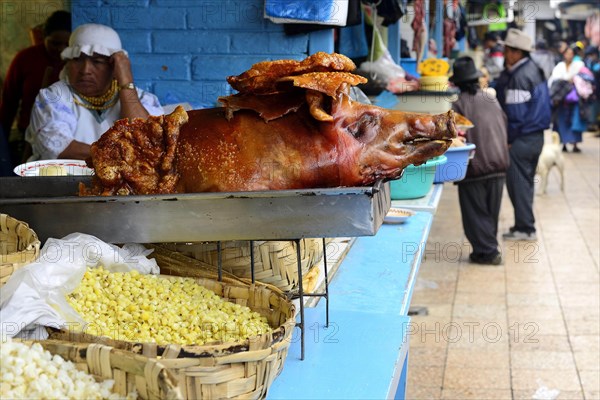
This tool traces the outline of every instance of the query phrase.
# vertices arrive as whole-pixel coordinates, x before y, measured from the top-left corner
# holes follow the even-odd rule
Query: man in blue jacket
[[[534,180],[537,163],[544,143],[544,130],[549,127],[551,119],[551,103],[548,89],[542,69],[530,58],[530,53],[533,49],[531,38],[518,29],[510,28],[504,42],[505,68],[498,80],[496,88],[498,99],[507,116],[508,122],[508,136],[510,163],[507,173],[506,185],[514,210],[514,225],[508,233],[503,234],[504,240],[537,240],[533,210],[534,188]]]

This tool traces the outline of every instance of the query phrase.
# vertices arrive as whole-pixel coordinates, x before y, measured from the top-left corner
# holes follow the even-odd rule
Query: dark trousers
[[[539,157],[543,147],[544,139],[543,132],[539,132],[517,138],[511,145],[509,150],[510,160],[510,165],[508,169],[506,181],[508,193],[514,209],[514,230],[529,233],[535,232],[535,220],[533,212],[534,188],[534,178]]]
[[[464,232],[472,247],[474,255],[484,258],[493,258],[498,252],[498,242],[497,238],[498,222],[505,178],[503,177],[493,177],[491,178],[458,183],[458,191]]]
[[[10,156],[9,147],[7,136],[3,130],[1,125],[0,128],[0,176],[15,176],[13,172],[13,166],[11,162]]]

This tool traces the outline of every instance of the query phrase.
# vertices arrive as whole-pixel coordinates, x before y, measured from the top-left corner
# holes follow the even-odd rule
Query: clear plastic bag
[[[366,61],[360,64],[360,70],[368,73],[372,79],[378,79],[383,81],[386,85],[394,79],[400,78],[404,78],[406,74],[403,68],[394,61],[385,43],[378,27],[378,20],[376,8],[373,8],[371,20],[373,27],[373,32],[371,46],[369,54],[369,61]]]
[[[145,257],[153,251],[149,250],[138,244],[126,244],[122,248],[106,243],[91,235],[75,233],[60,239],[48,239],[40,252],[40,257],[34,262],[16,271],[0,291],[0,332],[2,336],[42,339],[48,337],[43,326],[62,327],[68,324],[86,324],[67,301],[65,297],[79,286],[87,267],[101,267],[113,272],[124,272],[136,269],[143,274],[159,274],[159,268],[155,260]]]
[[[360,69],[371,74],[372,76],[383,80],[387,83],[397,78],[404,78],[406,74],[403,68],[394,62],[389,52],[386,47],[383,52],[383,55],[373,62],[367,61],[360,64]]]

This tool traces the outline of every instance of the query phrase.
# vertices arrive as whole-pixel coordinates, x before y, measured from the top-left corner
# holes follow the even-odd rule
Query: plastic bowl
[[[423,197],[427,194],[433,185],[436,168],[446,163],[447,159],[445,154],[431,159],[419,166],[410,165],[405,168],[403,175],[399,180],[390,181],[391,195],[391,200],[412,199]]]
[[[432,91],[421,90],[414,92],[409,92],[398,95],[395,94],[396,100],[391,107],[381,106],[387,108],[391,108],[407,112],[415,112],[432,114],[436,114],[448,112],[452,107],[452,103],[458,99],[457,92],[451,91],[442,92],[438,91]],[[377,102],[376,105],[380,106]]]
[[[422,76],[419,78],[420,86],[421,90],[430,91],[438,91],[442,92],[447,91],[449,87],[449,83],[448,76]]]
[[[435,173],[434,183],[453,182],[460,181],[464,179],[466,175],[469,161],[474,157],[476,145],[472,143],[468,143],[464,146],[456,147],[450,147],[444,154],[447,158],[447,162],[442,166],[438,167]]]

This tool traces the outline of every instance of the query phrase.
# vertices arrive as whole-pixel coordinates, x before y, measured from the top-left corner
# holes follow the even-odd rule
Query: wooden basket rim
[[[158,243],[152,245],[159,251],[169,251],[177,253],[179,257],[187,257],[211,267],[217,268],[217,259],[218,255],[217,244],[221,242],[222,260],[222,271],[232,274],[240,279],[251,280],[251,265],[253,260],[256,267],[255,276],[260,277],[261,281],[273,285],[286,292],[292,291],[298,287],[299,274],[296,266],[300,261],[304,275],[321,261],[323,254],[320,238],[302,238],[299,242],[301,249],[301,259],[297,258],[296,240],[277,240],[257,241],[239,240],[214,242],[208,241],[188,243]],[[251,243],[254,250],[254,258],[252,258]]]
[[[128,359],[133,361],[135,367],[124,371],[128,374],[133,373],[139,368],[143,370],[147,363],[152,362],[158,370],[155,375],[160,379],[159,386],[166,398],[173,400],[182,400],[183,398],[177,387],[177,380],[171,371],[158,360],[154,360],[146,356],[119,349],[109,346],[104,346],[110,350],[110,355],[120,359]],[[25,344],[32,345],[36,343],[40,344],[44,350],[48,351],[52,354],[61,356],[65,360],[77,364],[73,358],[76,356],[87,360],[87,355],[90,348],[95,343],[73,342],[56,339],[34,340],[27,340],[13,339]],[[88,371],[87,373],[97,381],[103,381],[111,378],[104,377]],[[129,365],[120,361],[119,366],[121,367]],[[65,347],[69,356],[65,357]]]
[[[15,261],[10,262],[4,261],[17,256],[21,256],[31,252],[32,251],[36,251],[36,258],[40,248],[41,244],[36,232],[25,222],[21,220],[15,218],[7,214],[0,213],[0,220],[5,219],[11,221],[15,224],[15,231],[20,226],[24,227],[24,228],[31,237],[29,242],[24,249],[7,254],[0,253],[0,268],[7,262],[12,265]],[[17,232],[14,232],[16,236]]]

